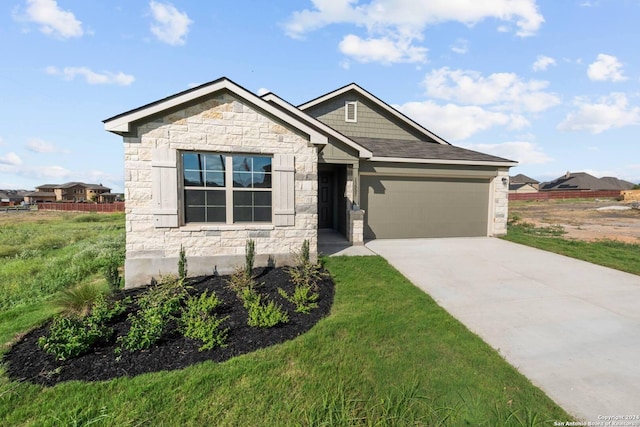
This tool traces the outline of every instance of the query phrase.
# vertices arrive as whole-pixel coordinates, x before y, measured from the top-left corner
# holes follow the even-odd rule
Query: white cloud
[[[622,69],[623,66],[615,56],[603,54],[598,54],[596,61],[589,65],[587,73],[589,78],[593,81],[614,81],[612,82],[622,81],[628,79],[624,75]]]
[[[186,12],[181,12],[175,8],[171,3],[163,3],[152,1],[149,4],[154,22],[151,26],[151,32],[161,41],[170,45],[184,45],[186,36],[189,30],[189,26],[194,22],[188,16]]]
[[[468,40],[464,39],[457,39],[454,45],[451,46],[451,50],[455,53],[461,54],[465,54],[468,53],[469,48],[469,44]]]
[[[452,70],[446,67],[431,71],[424,80],[428,96],[464,104],[487,105],[494,105],[495,109],[522,110],[530,112],[541,112],[560,103],[560,99],[557,95],[544,91],[548,85],[548,81],[532,80],[526,81],[520,78],[514,73],[494,73],[486,77],[477,71],[469,70]]]
[[[63,180],[72,176],[74,174],[69,170],[60,166],[42,166],[44,167],[34,168],[30,170],[31,174],[29,175],[39,178],[44,178],[59,179]]]
[[[23,162],[21,158],[14,152],[10,152],[6,154],[1,156],[0,157],[0,164],[11,166],[17,166],[22,165]]]
[[[4,139],[0,136],[0,146],[6,145],[5,144]]]
[[[539,55],[534,63],[532,67],[533,71],[543,71],[547,70],[549,66],[553,65],[555,66],[557,61],[553,58],[543,55]]]
[[[82,76],[88,84],[114,84],[122,86],[127,86],[133,83],[135,80],[134,76],[122,73],[122,72],[115,73],[106,71],[99,73],[93,71],[87,67],[66,67],[61,70],[53,66],[48,66],[45,70],[47,74],[54,75],[60,75],[66,80],[74,80],[76,76]]]
[[[477,106],[461,106],[453,104],[439,105],[432,101],[423,102],[411,102],[395,107],[400,111],[423,125],[445,139],[453,141],[466,139],[476,133],[497,126],[506,126],[513,129],[519,129],[530,124],[522,115],[513,114],[509,115],[501,112],[493,112]]]
[[[576,98],[574,102],[577,108],[577,111],[569,113],[561,123],[557,127],[558,130],[565,131],[587,131],[593,134],[597,134],[609,129],[622,127],[640,124],[640,107],[630,105],[625,94],[621,93],[612,93],[607,96],[601,98],[593,104],[584,98]]]
[[[258,96],[261,96],[271,92],[269,89],[261,87],[262,88],[259,88],[257,92]]]
[[[401,63],[409,63],[422,62],[426,61],[426,55],[427,49],[422,47],[413,46],[410,39],[392,39],[388,37],[363,39],[353,34],[349,34],[343,38],[339,45],[339,50],[344,54],[353,58],[357,61],[365,63],[370,62],[379,62],[384,64]]]
[[[334,0],[312,0],[313,8],[294,12],[284,26],[286,33],[292,38],[301,38],[306,34],[323,27],[334,24],[349,24],[365,28],[368,35],[363,38],[351,34],[344,37],[341,43],[341,50],[347,55],[352,56],[362,62],[379,60],[383,62],[414,62],[424,61],[425,48],[417,47],[414,42],[423,40],[423,32],[427,27],[447,22],[458,22],[471,26],[487,19],[494,19],[516,25],[516,35],[523,37],[535,34],[545,20],[539,12],[535,0],[487,0],[472,2],[465,0],[434,0],[417,2],[413,0]],[[381,48],[385,53],[374,55],[373,48]],[[394,60],[399,57],[404,59],[401,61]],[[458,51],[466,48],[458,46]]]
[[[63,10],[59,7],[56,0],[27,0],[26,16],[17,18],[39,24],[41,33],[64,39],[75,37],[81,37],[84,33],[81,22],[76,18],[72,12]]]
[[[39,138],[32,138],[26,142],[26,148],[30,151],[37,153],[68,153],[68,151],[59,149],[53,144],[47,141],[43,140]]]
[[[477,151],[483,152],[512,160],[518,161],[520,165],[545,164],[555,160],[542,151],[541,147],[534,143],[521,141],[508,142],[495,144],[485,144],[481,143],[475,144],[461,144],[462,147]]]

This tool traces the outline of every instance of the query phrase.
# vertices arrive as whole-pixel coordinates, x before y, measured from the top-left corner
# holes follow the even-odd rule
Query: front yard
[[[0,425],[120,425],[124,426],[143,425],[324,425],[328,426],[367,425],[456,425],[517,426],[545,425],[555,420],[565,421],[571,418],[543,393],[502,359],[500,355],[443,310],[427,295],[414,286],[380,257],[337,257],[324,260],[335,282],[335,295],[331,312],[308,332],[292,340],[218,363],[208,360],[179,370],[157,372],[96,382],[72,381],[48,387],[9,380],[5,371],[0,378]],[[46,320],[53,313],[44,297],[38,300],[14,305],[1,314],[3,353],[16,335]]]

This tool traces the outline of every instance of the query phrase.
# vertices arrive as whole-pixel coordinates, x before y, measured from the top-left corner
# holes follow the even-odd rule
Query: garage
[[[364,239],[389,238],[452,237],[465,237],[488,236],[490,180],[482,178],[434,178],[378,175],[361,176],[361,206],[365,210]]]

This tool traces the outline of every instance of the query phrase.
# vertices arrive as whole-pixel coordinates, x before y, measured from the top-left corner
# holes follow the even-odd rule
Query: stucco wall
[[[189,274],[194,275],[230,272],[234,267],[243,263],[246,240],[253,239],[256,243],[256,265],[266,264],[270,256],[279,264],[287,264],[292,251],[300,249],[304,240],[309,239],[312,250],[317,247],[317,151],[304,135],[299,134],[228,93],[221,93],[207,100],[138,125],[136,137],[124,137],[125,169],[126,228],[127,232],[125,274],[126,287],[131,287],[148,283],[151,277],[176,272],[180,246],[184,247],[187,256]],[[189,150],[251,154],[289,154],[295,156],[295,224],[291,226],[275,226],[271,224],[188,224],[173,228],[155,228],[153,217],[152,194],[152,159],[154,151],[159,149],[179,153],[179,150]],[[180,189],[181,178],[179,171],[177,177]]]

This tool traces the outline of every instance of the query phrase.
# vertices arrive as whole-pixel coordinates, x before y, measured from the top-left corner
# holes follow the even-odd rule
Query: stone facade
[[[223,92],[200,102],[138,124],[132,137],[124,138],[125,171],[126,229],[127,233],[126,250],[125,281],[127,287],[143,285],[153,277],[176,272],[180,248],[184,248],[187,257],[189,275],[196,275],[216,273],[225,274],[244,262],[245,245],[248,238],[256,241],[256,265],[273,262],[277,265],[288,264],[292,252],[300,249],[305,239],[309,240],[313,252],[317,246],[317,150],[304,135],[256,109],[231,93]],[[265,223],[243,224],[185,224],[181,218],[177,227],[158,227],[154,220],[152,162],[160,150],[179,163],[180,151],[200,151],[232,154],[293,155],[295,170],[294,192],[295,196],[295,224],[288,227]],[[176,177],[178,184],[176,197],[180,200],[181,188],[180,166],[178,163]],[[280,191],[274,181],[273,193]]]
[[[493,229],[491,235],[496,236],[506,235],[507,231],[508,212],[509,178],[509,172],[508,168],[498,169],[498,175],[494,178],[492,183],[493,191],[491,192],[493,199]]]

